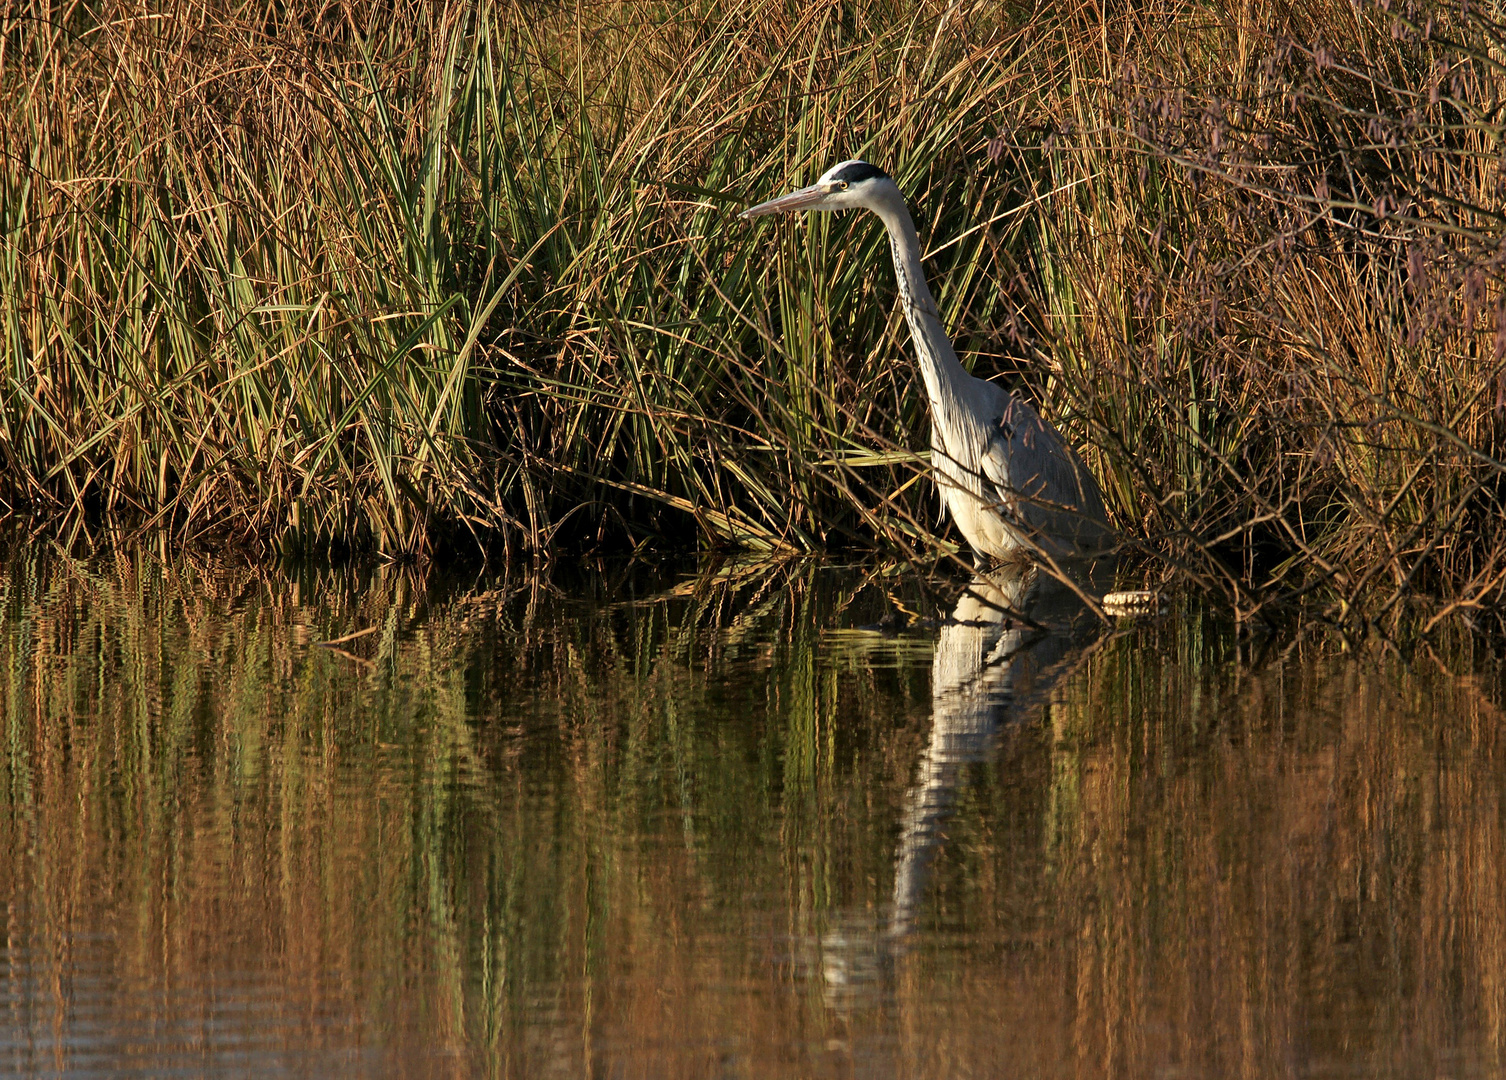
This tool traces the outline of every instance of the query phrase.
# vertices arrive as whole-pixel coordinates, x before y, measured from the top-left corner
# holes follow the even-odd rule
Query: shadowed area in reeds
[[[1502,30],[1473,7],[1258,1],[1233,14],[1201,2],[1122,6],[854,3],[149,5],[25,0],[0,23],[0,499],[13,512],[79,529],[107,522],[292,554],[365,549],[406,556],[453,546],[530,553],[703,544],[776,552],[865,550],[927,560],[951,550],[926,473],[927,417],[877,223],[819,216],[795,226],[738,223],[733,212],[857,155],[885,166],[909,198],[929,256],[926,270],[965,365],[1018,389],[1080,445],[1148,579],[1200,581],[1241,608],[1312,594],[1373,619],[1420,595],[1436,614],[1487,610],[1506,582],[1502,441],[1506,316],[1500,295]]]
[[[896,594],[929,611],[913,585],[844,574],[737,569],[702,578],[584,575],[571,584],[518,576],[439,586],[398,570],[302,578],[141,558],[91,563],[12,557],[0,579],[0,913],[0,1060],[20,1074],[72,1069],[365,1075],[948,1076],[983,1074],[1007,1059],[1028,1075],[1492,1075],[1501,1068],[1506,1021],[1501,671],[1471,635],[1448,633],[1410,658],[1289,638],[1257,651],[1195,608],[1090,645],[1048,691],[1007,717],[994,751],[960,771],[942,839],[901,948],[884,939],[900,828],[931,727],[932,634],[892,637],[859,630]]]

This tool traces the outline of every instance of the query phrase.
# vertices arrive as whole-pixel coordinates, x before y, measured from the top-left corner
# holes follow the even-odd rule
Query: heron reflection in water
[[[943,840],[942,827],[957,800],[966,766],[993,758],[1007,724],[1041,702],[1096,637],[1102,623],[1085,609],[1075,589],[1043,572],[1028,571],[975,577],[960,599],[948,623],[941,628],[933,660],[931,733],[906,799],[896,866],[889,932],[900,937],[912,930],[917,909],[923,899],[931,865]]]
[[[994,759],[1009,725],[1042,702],[1096,640],[1103,624],[1082,605],[1078,590],[1098,594],[1112,566],[1082,567],[1070,585],[1031,567],[976,576],[959,599],[949,620],[941,627],[933,659],[931,731],[905,799],[896,854],[893,893],[886,927],[843,921],[823,935],[821,971],[826,995],[832,1004],[852,1003],[882,988],[895,955],[902,951],[915,929],[917,914],[925,899],[934,862],[945,842],[945,825],[965,787],[968,766]]]

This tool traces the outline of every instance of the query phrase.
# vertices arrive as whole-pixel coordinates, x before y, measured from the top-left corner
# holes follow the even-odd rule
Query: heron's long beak
[[[756,217],[811,208],[821,203],[829,193],[818,184],[797,190],[747,209],[738,216],[742,219],[748,219]]]

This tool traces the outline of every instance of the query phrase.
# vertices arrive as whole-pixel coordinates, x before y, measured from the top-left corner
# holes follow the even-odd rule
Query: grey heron
[[[890,243],[900,296],[925,385],[932,418],[931,458],[942,500],[980,563],[1008,561],[1032,553],[1053,559],[1089,555],[1105,550],[1113,541],[1099,486],[1076,452],[1027,402],[992,382],[976,378],[963,368],[943,327],[922,270],[921,251],[915,226],[896,184],[883,170],[862,160],[849,160],[832,167],[814,184],[744,210],[743,219],[794,211],[870,210],[883,221]]]

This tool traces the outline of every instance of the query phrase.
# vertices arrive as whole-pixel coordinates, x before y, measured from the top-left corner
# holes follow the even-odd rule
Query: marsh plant
[[[734,213],[854,155],[882,163],[911,200],[937,299],[966,366],[1019,389],[1082,448],[1147,576],[1193,578],[1242,606],[1311,593],[1371,618],[1421,595],[1440,613],[1484,608],[1503,594],[1506,305],[1501,288],[1503,31],[1483,9],[1325,0],[1160,6],[733,2],[684,4],[194,3],[24,0],[7,8],[0,37],[1,498],[12,513],[77,529],[107,523],[283,552],[370,549],[403,556],[468,545],[515,554],[690,545],[795,552],[859,549],[930,561],[956,550],[926,475],[926,415],[877,224],[856,217],[748,227]]]

